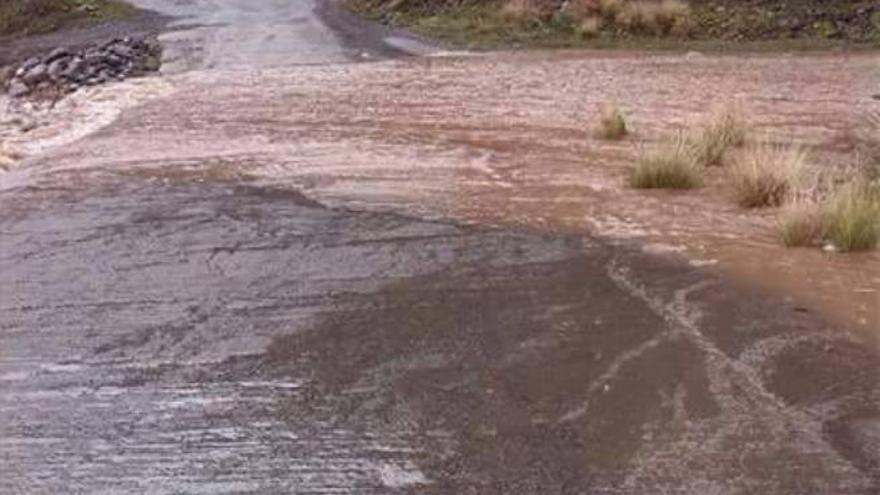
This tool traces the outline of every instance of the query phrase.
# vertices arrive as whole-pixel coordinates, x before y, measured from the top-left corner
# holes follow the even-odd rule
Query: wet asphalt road
[[[91,172],[47,177],[29,187],[0,193],[2,248],[0,252],[0,410],[1,493],[500,493],[876,493],[878,486],[878,359],[871,349],[781,299],[744,290],[700,269],[577,236],[552,236],[462,227],[387,214],[325,208],[295,192],[257,183],[205,182]]]
[[[313,0],[188,0],[184,1],[162,0],[131,0],[132,4],[172,19],[160,39],[165,49],[162,71],[167,74],[193,70],[241,68],[260,68],[347,62],[353,60],[362,60],[400,52],[385,43],[383,30],[369,26],[340,11],[333,1],[317,2]],[[412,42],[411,46],[420,49],[419,44]]]
[[[10,172],[0,193],[0,494],[118,493],[588,494],[874,494],[880,492],[880,358],[875,347],[783,297],[746,288],[679,258],[644,254],[637,246],[613,245],[585,236],[478,228],[387,213],[351,210],[344,202],[331,209],[273,180],[254,181],[243,175],[188,175],[113,164],[112,146],[94,147],[109,163],[38,173],[32,169]],[[302,50],[304,61],[335,62],[339,44]],[[185,59],[210,64],[220,44],[205,43],[204,56]],[[307,29],[299,40],[329,40]],[[254,53],[244,42],[241,61]]]

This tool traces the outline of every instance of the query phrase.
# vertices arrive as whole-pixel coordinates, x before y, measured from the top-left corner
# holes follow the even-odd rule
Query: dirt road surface
[[[303,37],[323,46],[300,49],[302,65],[209,67],[213,56],[196,57],[198,70],[84,92],[57,109],[36,132],[10,137],[29,157],[0,180],[0,493],[283,493],[592,494],[877,493],[880,489],[880,369],[877,255],[839,257],[776,248],[769,235],[770,215],[744,213],[726,202],[719,186],[679,196],[638,194],[622,186],[622,167],[633,157],[634,142],[611,145],[595,143],[583,117],[599,102],[616,99],[629,107],[638,140],[648,144],[724,97],[743,102],[759,127],[780,138],[814,143],[821,163],[837,163],[851,151],[838,136],[857,122],[877,83],[877,54],[711,56],[573,52],[434,57],[354,64],[329,37]]]

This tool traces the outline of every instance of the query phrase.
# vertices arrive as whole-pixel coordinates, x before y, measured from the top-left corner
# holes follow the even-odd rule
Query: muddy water
[[[4,208],[0,300],[0,455],[3,459],[0,493],[92,493],[393,493],[425,479],[412,460],[413,432],[404,427],[382,432],[363,422],[342,422],[310,413],[303,389],[316,365],[301,361],[283,373],[265,377],[253,362],[276,337],[306,330],[317,316],[355,305],[385,284],[421,274],[454,269],[491,257],[497,266],[555,261],[578,249],[563,242],[499,233],[471,231],[389,215],[361,214],[327,210],[295,193],[233,184],[165,184],[142,177],[100,186],[94,174],[84,189],[39,188],[2,195]],[[308,419],[307,424],[291,425],[290,415]]]
[[[872,348],[783,299],[737,285],[683,262],[577,235],[540,235],[460,226],[382,213],[327,208],[298,193],[250,179],[215,162],[215,170],[127,168],[57,171],[0,193],[2,243],[0,261],[0,455],[3,459],[0,492],[46,494],[68,491],[92,493],[485,493],[490,494],[691,492],[874,493],[880,481],[876,474],[880,359]]]
[[[718,102],[737,101],[749,114],[757,135],[810,146],[817,167],[835,167],[852,159],[845,139],[880,102],[871,98],[880,80],[880,59],[875,53],[753,56],[647,55],[565,52],[434,58],[358,66],[347,65],[278,70],[199,73],[172,79],[176,92],[130,112],[100,134],[39,163],[40,168],[94,167],[236,168],[274,183],[303,188],[324,201],[452,218],[487,225],[510,225],[546,231],[594,232],[610,238],[648,243],[651,250],[690,252],[697,263],[708,264],[754,285],[782,291],[827,313],[848,326],[870,330],[880,328],[880,254],[826,255],[810,250],[782,250],[772,237],[774,212],[745,212],[730,204],[721,171],[715,172],[706,190],[686,194],[640,193],[623,187],[624,169],[643,147],[696,120]],[[627,142],[611,144],[594,141],[590,129],[597,103],[617,100],[631,119],[636,134]]]
[[[235,66],[258,67],[347,61],[348,56],[332,32],[318,20],[314,12],[316,4],[309,0],[265,0],[258,2],[239,0],[200,0],[184,2],[168,0],[134,0],[133,5],[173,18],[169,31],[161,35],[160,39],[166,49],[163,72],[171,73],[197,69],[206,69]]]
[[[42,151],[0,178],[0,311],[0,381],[1,491],[29,493],[85,492],[338,493],[829,493],[875,494],[879,485],[880,359],[874,346],[843,327],[873,327],[870,303],[877,287],[875,254],[860,259],[789,250],[773,264],[762,262],[777,249],[766,235],[769,217],[732,208],[715,185],[691,194],[641,194],[622,187],[621,176],[637,145],[595,143],[585,122],[597,103],[614,97],[629,108],[639,142],[651,143],[676,123],[695,118],[720,97],[741,99],[761,127],[784,137],[818,143],[831,161],[846,154],[832,144],[857,118],[857,109],[874,83],[875,56],[721,58],[604,56],[580,53],[438,58],[377,64],[199,72],[169,78],[142,100],[129,82],[103,90],[103,106],[87,102],[62,126],[44,125],[38,140],[19,135],[19,145]],[[95,134],[89,115],[114,115]],[[784,294],[755,288],[782,279]],[[742,274],[740,283],[718,270]],[[827,272],[840,277],[821,286]]]

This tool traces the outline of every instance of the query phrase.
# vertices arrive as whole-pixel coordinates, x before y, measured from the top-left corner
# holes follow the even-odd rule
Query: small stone
[[[114,54],[109,54],[105,59],[106,64],[110,66],[116,67],[120,66],[124,64],[124,59]]]
[[[48,66],[48,74],[50,78],[56,80],[62,77],[66,70],[67,64],[67,60],[61,59],[57,59]]]
[[[68,49],[64,47],[60,47],[53,50],[45,59],[45,63],[50,63],[59,59],[69,57],[72,55]]]
[[[20,67],[20,71],[23,73],[36,66],[40,64],[40,59],[36,57],[31,57],[24,62]]]
[[[26,95],[30,92],[30,88],[20,80],[15,79],[10,82],[8,90],[9,95],[16,98],[21,97]]]
[[[33,67],[26,72],[21,77],[26,84],[31,85],[38,83],[48,78],[48,67],[44,64],[41,63]]]
[[[125,45],[115,45],[110,48],[109,52],[119,57],[126,58],[132,58],[134,55],[134,51],[129,47]]]

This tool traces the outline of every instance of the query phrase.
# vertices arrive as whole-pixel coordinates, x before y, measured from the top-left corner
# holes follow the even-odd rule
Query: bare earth
[[[32,157],[0,179],[0,312],[1,493],[56,493],[70,486],[83,493],[316,493],[875,494],[880,487],[880,255],[837,256],[778,248],[771,235],[772,214],[740,211],[727,200],[720,175],[698,193],[639,193],[623,187],[623,171],[638,150],[725,100],[741,102],[761,132],[813,145],[818,166],[836,166],[850,155],[846,132],[879,103],[880,59],[876,53],[742,56],[658,55],[601,51],[430,57],[377,63],[202,71],[102,88],[77,102],[70,118],[25,134],[6,130],[9,142]],[[594,142],[589,123],[598,102],[619,101],[634,122],[635,138],[619,145]]]

